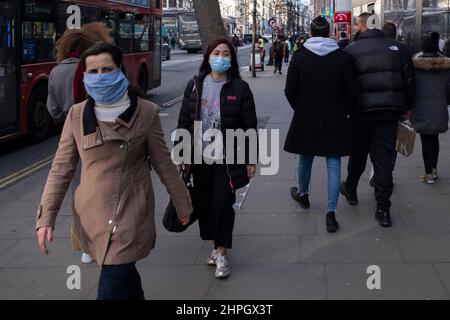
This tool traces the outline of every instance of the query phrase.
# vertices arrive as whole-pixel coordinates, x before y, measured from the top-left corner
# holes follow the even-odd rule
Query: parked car
[[[171,51],[170,47],[167,43],[163,43],[161,46],[161,58],[163,61],[168,60],[170,60],[171,56]]]

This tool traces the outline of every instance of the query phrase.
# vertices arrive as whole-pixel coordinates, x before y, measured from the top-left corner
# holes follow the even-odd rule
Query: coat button
[[[108,223],[110,225],[114,222],[111,220],[109,220]]]

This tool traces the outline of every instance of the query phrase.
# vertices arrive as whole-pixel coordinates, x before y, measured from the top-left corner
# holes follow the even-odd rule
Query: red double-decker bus
[[[54,0],[0,0],[0,142],[9,139],[27,134],[35,141],[44,139],[50,131],[52,122],[46,108],[47,89],[49,73],[55,65],[55,44],[67,28],[77,28],[84,24],[96,21],[105,22],[111,30],[115,43],[124,51],[124,67],[131,84],[139,87],[145,91],[160,85],[161,81],[161,23],[162,13],[160,0],[123,0],[119,1],[83,0],[76,1]]]

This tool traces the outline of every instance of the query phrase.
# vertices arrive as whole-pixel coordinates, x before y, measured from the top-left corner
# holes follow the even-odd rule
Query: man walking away
[[[291,43],[289,39],[286,39],[285,44],[285,55],[284,60],[287,65],[289,62],[289,55],[291,51]]]
[[[281,35],[277,35],[276,41],[273,43],[271,51],[272,51],[271,54],[274,59],[275,66],[274,69],[274,74],[278,71],[279,74],[282,74],[282,70],[281,72],[282,67],[283,59],[285,55],[285,44],[281,39]]]
[[[344,49],[350,44],[350,40],[347,37],[347,33],[343,31],[340,33],[340,37],[338,43],[339,48],[343,50]]]
[[[352,56],[359,91],[354,110],[350,116],[352,124],[354,141],[352,150],[348,165],[348,177],[341,185],[341,193],[345,195],[347,202],[351,205],[358,204],[357,189],[360,178],[365,169],[368,153],[374,166],[374,181],[375,195],[377,204],[375,216],[383,228],[392,226],[390,212],[391,203],[390,199],[393,189],[393,173],[396,157],[395,147],[398,127],[398,120],[410,110],[413,104],[415,92],[415,71],[411,56],[402,44],[386,37],[380,29],[368,29],[367,21],[371,14],[363,13],[357,19],[356,30],[359,35],[356,41],[344,50]]]
[[[330,26],[324,16],[318,16],[311,22],[311,32],[313,37],[306,41],[303,49],[294,53],[288,71],[285,90],[286,97],[294,110],[294,114],[286,140],[284,150],[288,152],[300,155],[298,174],[299,187],[291,187],[291,196],[305,209],[310,208],[309,197],[309,187],[314,156],[326,157],[328,172],[328,200],[326,222],[326,228],[328,232],[334,232],[338,230],[339,226],[335,216],[338,203],[341,166],[341,157],[349,154],[351,150],[351,139],[350,135],[351,125],[348,119],[356,94],[356,83],[352,66],[352,60],[351,56],[339,49],[334,39],[329,38]]]

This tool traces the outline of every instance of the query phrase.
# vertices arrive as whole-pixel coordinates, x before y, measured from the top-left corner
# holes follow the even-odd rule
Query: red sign
[[[334,15],[334,22],[351,22],[351,12],[335,12]]]

